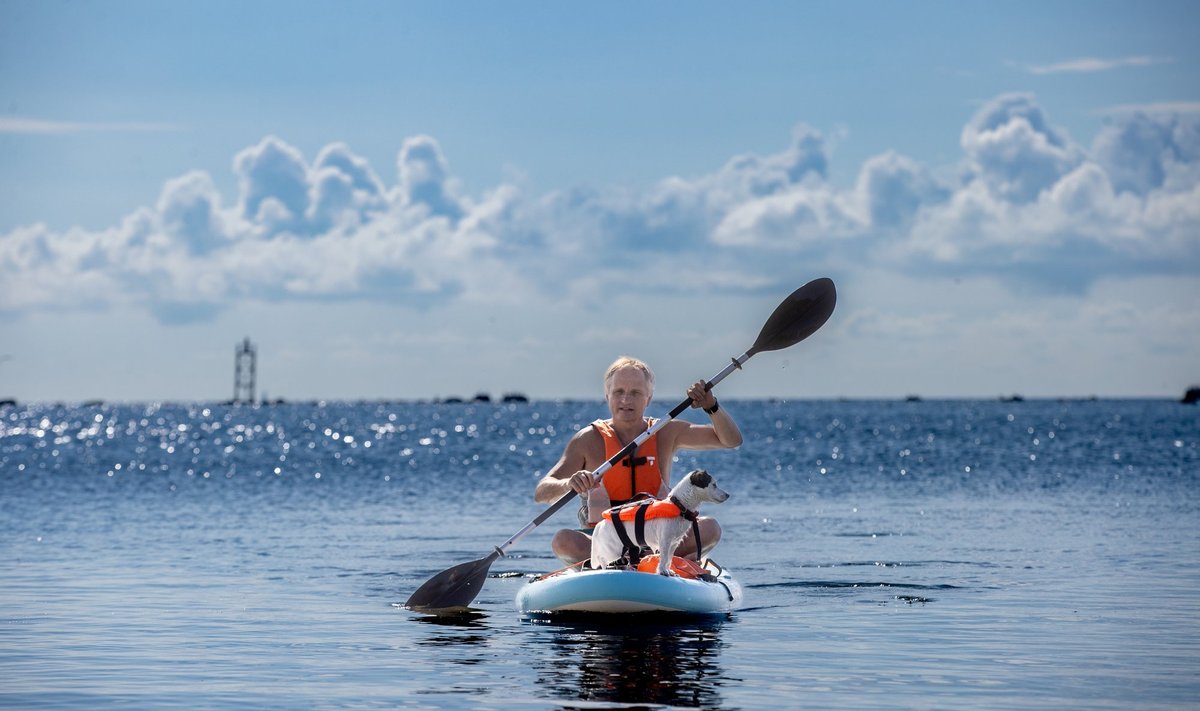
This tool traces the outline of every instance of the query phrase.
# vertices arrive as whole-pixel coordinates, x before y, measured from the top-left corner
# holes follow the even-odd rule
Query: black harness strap
[[[630,477],[630,496],[635,497],[638,492],[637,488],[636,471],[636,466],[647,464],[649,460],[648,457],[636,457],[631,454],[622,463],[629,467]]]
[[[673,504],[680,510],[680,516],[686,520],[693,522],[697,520],[698,515],[696,512],[688,510],[679,500],[677,497],[672,496],[669,500]]]
[[[647,546],[645,538],[645,522],[649,506],[653,502],[647,501],[641,503],[635,511],[634,520],[634,538],[639,548],[643,548]]]
[[[624,505],[612,510],[611,519],[615,530],[622,543],[624,556],[630,565],[636,567],[641,559],[643,552],[647,547],[645,539],[645,521],[649,506],[657,501],[652,498],[642,500]],[[634,514],[634,535],[631,537],[620,515],[621,510],[636,507]]]
[[[702,545],[697,512],[686,509],[676,497],[671,497],[670,500],[680,511],[681,517],[691,522],[694,539],[696,546],[696,561],[702,561]]]

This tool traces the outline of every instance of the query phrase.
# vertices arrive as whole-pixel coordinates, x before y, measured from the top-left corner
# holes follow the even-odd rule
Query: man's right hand
[[[591,472],[584,470],[580,470],[575,473],[568,479],[568,483],[571,489],[581,496],[585,495],[595,487],[595,480]]]

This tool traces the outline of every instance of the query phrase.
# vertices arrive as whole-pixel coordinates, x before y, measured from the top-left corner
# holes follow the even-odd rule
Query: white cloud
[[[269,136],[257,145],[241,151],[233,160],[234,171],[239,177],[241,193],[240,212],[244,218],[271,225],[280,229],[301,227],[309,205],[309,170],[300,151],[273,136]]]
[[[1163,187],[1185,190],[1200,181],[1200,122],[1196,116],[1178,115],[1167,113],[1157,115],[1135,112],[1109,123],[1098,134],[1093,145],[1093,155],[1104,167],[1117,190],[1128,190],[1143,196]]]
[[[1195,114],[1200,113],[1200,101],[1176,101],[1172,102],[1155,102],[1140,104],[1124,104],[1112,106],[1100,110],[1096,112],[1103,115],[1116,114],[1140,113],[1159,114]]]
[[[183,126],[177,124],[149,122],[87,122],[54,120],[15,116],[0,116],[0,134],[59,135],[99,132],[129,132],[133,133],[150,132],[171,132],[185,130]]]
[[[398,151],[396,182],[391,186],[341,142],[328,145],[311,161],[279,137],[269,136],[233,157],[239,194],[224,201],[210,175],[196,171],[167,181],[155,205],[139,209],[111,229],[54,231],[36,224],[0,235],[0,311],[143,305],[164,322],[206,319],[235,301],[357,300],[426,307],[458,299],[480,304],[519,304],[534,297],[600,305],[612,290],[631,287],[683,294],[705,288],[756,294],[792,285],[798,276],[862,267],[908,274],[986,275],[1013,287],[1082,292],[1099,278],[1157,274],[1200,275],[1200,118],[1193,114],[1116,114],[1088,149],[1054,126],[1030,95],[997,96],[973,115],[959,136],[964,153],[956,174],[890,151],[864,161],[852,186],[841,188],[828,181],[828,138],[802,125],[778,154],[736,156],[709,175],[667,178],[645,191],[570,188],[534,197],[507,183],[476,196],[464,195],[438,142],[430,136],[409,137]]]
[[[1008,94],[986,103],[962,131],[961,143],[976,177],[983,180],[1002,197],[1018,202],[1029,202],[1081,162],[1082,150],[1051,125],[1032,97],[1026,94]]]
[[[164,187],[157,206],[157,210],[163,233],[174,240],[182,241],[193,255],[203,255],[221,247],[228,239],[220,204],[220,196],[209,175],[202,172],[194,172],[175,179],[169,180]]]
[[[1028,67],[1028,71],[1033,74],[1038,75],[1065,73],[1088,73],[1106,71],[1128,67],[1143,67],[1172,62],[1170,58],[1147,56],[1130,56],[1126,57],[1108,59],[1088,57],[1077,58],[1055,63]]]
[[[449,176],[447,162],[437,141],[427,136],[417,136],[404,141],[398,159],[398,170],[400,178],[398,196],[401,204],[427,210],[433,215],[456,219],[464,215],[464,207],[455,196],[456,191]]]
[[[870,223],[878,228],[904,228],[910,226],[922,210],[942,203],[949,197],[951,189],[939,184],[928,169],[909,158],[892,151],[869,159],[864,165],[859,175],[857,186],[857,192]]]

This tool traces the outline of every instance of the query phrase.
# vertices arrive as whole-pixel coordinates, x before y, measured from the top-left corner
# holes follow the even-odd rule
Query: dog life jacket
[[[657,497],[664,482],[658,461],[657,435],[653,435],[641,445],[635,453],[614,464],[604,476],[602,482],[608,494],[612,506],[619,506],[642,496]],[[598,420],[592,423],[592,427],[602,436],[605,446],[605,458],[609,460],[625,447],[620,441],[610,421]],[[652,418],[646,418],[647,428],[652,427],[656,421]]]
[[[716,580],[714,576],[700,564],[689,559],[674,555],[669,567],[678,577],[691,579]],[[650,554],[641,559],[637,566],[637,572],[656,574],[660,558],[659,554]]]
[[[631,566],[638,566],[643,550],[649,548],[645,538],[645,522],[652,519],[681,517],[691,522],[697,551],[702,550],[697,513],[684,508],[673,496],[669,501],[646,499],[611,508],[604,512],[603,517],[611,522],[623,545],[624,554]],[[633,537],[626,527],[628,522],[633,522]]]

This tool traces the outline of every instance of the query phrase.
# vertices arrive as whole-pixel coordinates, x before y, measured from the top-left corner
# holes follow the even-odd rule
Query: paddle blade
[[[471,603],[478,594],[488,574],[491,564],[499,555],[494,552],[483,558],[454,566],[441,572],[428,580],[413,593],[404,605],[408,608],[422,611],[465,607]]]
[[[764,325],[748,354],[787,348],[805,339],[819,329],[830,317],[836,304],[836,291],[833,281],[828,278],[820,278],[809,282],[795,291],[778,306]]]

